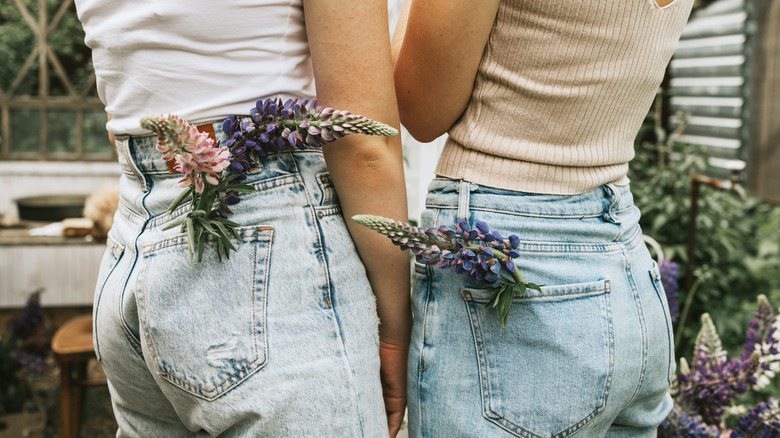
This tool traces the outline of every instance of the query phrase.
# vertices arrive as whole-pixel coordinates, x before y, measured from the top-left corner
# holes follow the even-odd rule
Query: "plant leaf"
[[[167,211],[170,212],[174,211],[177,208],[185,201],[185,199],[191,195],[195,187],[191,187],[186,190],[182,191],[182,193],[178,195],[170,205]]]
[[[238,184],[236,185],[232,185],[228,186],[223,190],[230,191],[234,191],[240,193],[253,193],[256,191],[251,185],[245,184]]]

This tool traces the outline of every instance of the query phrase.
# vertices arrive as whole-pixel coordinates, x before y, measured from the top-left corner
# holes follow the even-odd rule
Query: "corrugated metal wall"
[[[704,147],[709,155],[713,174],[727,178],[732,171],[746,169],[749,158],[748,146],[750,142],[747,121],[749,114],[751,45],[750,2],[745,0],[721,0],[695,11],[683,32],[678,48],[670,64],[670,109],[673,115],[669,123],[673,129],[683,121],[677,113],[684,114],[688,125],[684,132],[683,141]]]
[[[780,75],[779,44],[780,0],[718,0],[706,6],[695,10],[682,35],[679,46],[670,64],[669,98],[670,128],[675,128],[684,120],[688,123],[681,140],[704,147],[710,157],[709,175],[728,179],[734,171],[738,171],[741,181],[750,187],[751,194],[762,196],[771,201],[780,203]]]

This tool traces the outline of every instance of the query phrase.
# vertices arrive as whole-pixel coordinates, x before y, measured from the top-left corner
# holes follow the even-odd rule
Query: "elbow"
[[[415,117],[410,117],[406,119],[402,116],[401,121],[403,126],[416,141],[423,143],[430,143],[446,133],[450,126],[437,126],[431,123],[427,123]]]
[[[401,124],[414,139],[422,143],[428,143],[433,141],[447,132],[455,121],[448,117],[444,117],[440,112],[421,110],[427,107],[422,104],[414,104],[404,105],[403,101],[399,99],[399,113]]]

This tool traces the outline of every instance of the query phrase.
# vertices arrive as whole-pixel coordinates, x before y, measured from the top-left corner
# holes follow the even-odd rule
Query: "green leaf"
[[[185,221],[188,243],[188,247],[190,262],[192,264],[194,252],[194,245],[196,245],[195,232],[195,227],[194,222],[192,218],[188,216]]]
[[[503,287],[501,291],[498,301],[497,309],[500,327],[501,332],[505,328],[508,318],[508,316],[512,302],[513,296],[513,288]]]
[[[525,283],[525,286],[530,289],[536,290],[540,292],[541,292],[541,287],[545,285],[540,285],[533,283]],[[523,293],[525,292],[524,290]]]
[[[218,236],[217,231],[213,228],[208,219],[201,217],[196,217],[197,220],[209,234],[216,236]]]
[[[492,289],[492,293],[491,297],[486,304],[485,307],[496,307],[496,306],[498,302],[498,298],[503,288],[498,287]]]
[[[190,187],[189,189],[185,190],[175,198],[173,202],[169,206],[167,211],[171,212],[178,208],[192,193],[195,187]]]
[[[174,228],[178,226],[181,226],[185,224],[185,220],[183,219],[172,222],[172,223],[163,228],[163,230],[168,230]]]
[[[198,248],[198,262],[202,262],[202,258],[205,248],[205,234],[203,229],[199,229],[198,232],[197,242]]]
[[[239,184],[235,185],[232,185],[225,187],[225,191],[234,191],[240,193],[253,193],[256,191],[251,185],[245,184]]]

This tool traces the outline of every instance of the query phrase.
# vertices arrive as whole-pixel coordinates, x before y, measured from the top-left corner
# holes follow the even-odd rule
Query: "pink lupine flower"
[[[214,141],[206,133],[198,132],[197,127],[174,115],[146,117],[141,120],[141,126],[152,131],[158,136],[157,149],[163,153],[163,157],[166,161],[175,160],[174,169],[184,176],[178,183],[183,189],[193,184],[197,192],[202,194],[205,187],[204,178],[210,185],[217,185],[220,173],[229,166],[230,151],[226,148],[220,148],[214,145]]]

